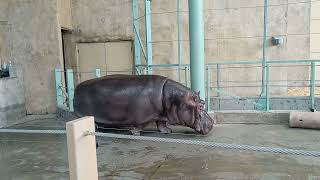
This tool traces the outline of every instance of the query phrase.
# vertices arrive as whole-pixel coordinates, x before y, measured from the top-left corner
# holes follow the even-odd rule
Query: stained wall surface
[[[57,2],[50,0],[30,0],[26,1],[20,0],[2,0],[0,3],[0,17],[10,25],[10,32],[5,35],[12,43],[10,50],[10,57],[3,58],[5,62],[12,59],[13,63],[21,65],[23,69],[25,95],[27,114],[39,114],[54,113],[56,109],[55,96],[54,76],[53,72],[55,67],[60,67],[60,51],[59,34],[60,30],[58,26],[57,13]]]
[[[205,38],[205,56],[206,62],[234,61],[261,61],[263,45],[263,10],[264,0],[255,1],[249,0],[232,1],[228,0],[205,0],[204,6]],[[266,57],[269,60],[310,59],[310,2],[291,0],[270,0],[268,10],[267,42]],[[118,0],[104,1],[100,0],[92,2],[81,0],[73,0],[73,19],[75,30],[73,37],[74,42],[88,42],[122,40],[132,39],[132,1]],[[152,32],[153,60],[154,64],[178,63],[178,48],[177,1],[171,0],[162,0],[160,1],[152,1]],[[251,68],[223,68],[221,76],[222,80],[229,81],[253,81],[244,85],[255,86],[252,88],[235,88],[226,90],[238,95],[260,95],[261,66]],[[303,81],[294,83],[290,80],[305,80],[309,78],[309,69],[305,66],[292,66],[288,67],[271,67],[271,80],[279,81],[273,85],[284,86],[304,85]],[[181,63],[189,63],[189,33],[188,0],[181,0],[180,10],[181,14]],[[143,44],[145,45],[145,31],[144,0],[139,0],[139,11],[140,33]],[[166,75],[174,79],[178,78],[177,71],[171,71],[167,69],[155,69],[154,73]],[[286,87],[271,88],[271,93],[277,95],[286,95],[288,90]],[[278,46],[271,45],[271,36],[279,36],[283,38],[283,44]],[[221,86],[236,86],[236,83],[225,83]],[[212,81],[216,81],[216,76],[212,76]],[[214,67],[211,73],[216,74]],[[141,52],[142,62],[145,60]],[[181,77],[184,78],[184,72]]]
[[[77,69],[77,43],[121,41],[133,41],[132,16],[132,0],[97,0],[93,1],[83,0],[71,0],[71,12],[72,20],[67,23],[70,30],[65,33],[62,40],[58,11],[58,2],[54,0],[1,0],[0,5],[0,30],[1,42],[11,43],[9,50],[1,50],[2,56],[8,56],[16,63],[21,64],[24,70],[24,82],[26,105],[27,112],[31,114],[55,113],[55,95],[53,69],[57,67],[63,67],[62,54],[62,41],[64,44],[64,52],[66,68]],[[241,0],[237,1],[231,0],[205,0],[204,12],[205,32],[205,50],[206,62],[227,61],[253,61],[262,59],[263,19],[263,0]],[[294,0],[269,0],[267,58],[276,60],[281,59],[310,59],[310,3]],[[163,0],[159,1],[152,1],[152,28],[153,54],[154,64],[178,63],[177,28],[177,15],[176,11],[177,1],[171,0]],[[271,70],[271,80],[285,80],[279,85],[290,85],[290,80],[301,79],[309,79],[309,72],[308,67],[295,67],[287,68],[279,67]],[[187,0],[181,0],[181,57],[182,63],[189,63],[189,46],[188,9]],[[222,80],[237,81],[244,80],[257,81],[261,80],[261,67],[245,69],[223,69],[221,76]],[[229,91],[238,95],[259,95],[260,87],[253,88],[238,88]],[[141,37],[144,44],[144,19],[143,0],[139,0],[140,8],[140,23]],[[270,39],[275,35],[283,37],[285,42],[280,46],[272,46]],[[287,88],[272,88],[271,93],[276,94],[283,94],[287,93]],[[177,79],[177,73],[166,71],[155,72]],[[259,82],[251,85],[259,87]],[[211,74],[215,74],[214,68]],[[212,76],[214,82],[216,76]]]

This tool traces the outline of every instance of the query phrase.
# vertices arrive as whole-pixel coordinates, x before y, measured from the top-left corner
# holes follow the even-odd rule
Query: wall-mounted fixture
[[[16,72],[16,68],[15,67],[10,60],[9,63],[4,62],[3,64],[0,64],[0,78],[9,77],[15,77],[17,76]]]
[[[273,36],[271,39],[272,45],[282,45],[284,41],[283,37],[279,36]]]

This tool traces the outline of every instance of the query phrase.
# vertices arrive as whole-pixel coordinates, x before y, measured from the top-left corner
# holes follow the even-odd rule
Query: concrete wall
[[[76,37],[77,42],[98,42],[120,40],[131,40],[133,35],[132,26],[132,1],[116,0],[107,0],[109,1],[101,0],[90,1],[84,0],[72,0],[72,6],[74,33]]]
[[[1,0],[0,5],[0,41],[11,45],[4,47],[0,45],[2,56],[13,59],[14,63],[21,64],[24,69],[24,81],[26,105],[27,112],[34,114],[55,112],[55,95],[53,69],[62,65],[62,45],[60,27],[63,22],[59,22],[58,10],[59,4],[54,0]],[[231,0],[205,0],[205,49],[207,62],[237,60],[258,60],[262,58],[263,12],[263,0],[256,1],[248,0],[235,1]],[[70,30],[63,38],[66,63],[66,68],[76,68],[76,61],[77,53],[76,44],[83,42],[100,42],[133,40],[132,19],[132,0],[97,0],[93,1],[83,0],[71,0],[72,23],[67,23]],[[278,5],[269,7],[268,26],[268,42],[267,55],[268,59],[309,59],[310,53],[310,3],[299,3],[295,0],[272,0],[269,4]],[[177,63],[177,35],[176,0],[162,0],[160,1],[152,1],[153,56],[155,64]],[[183,63],[189,63],[188,10],[187,0],[181,0],[181,58]],[[251,68],[249,69],[223,69],[222,80],[248,80],[253,81],[261,79],[261,68]],[[309,75],[307,67],[294,67],[273,69],[271,78],[279,80],[308,79]],[[261,89],[257,88],[238,88],[234,90],[226,90],[239,95],[258,95]],[[271,46],[270,39],[272,35],[280,35],[284,37],[284,44],[280,46]],[[141,35],[144,42],[144,19],[143,0],[140,0]],[[271,88],[273,94],[283,94],[287,93],[287,88]],[[176,79],[178,74],[166,71],[166,75]],[[291,81],[285,81],[285,85],[289,85]],[[239,8],[257,6],[257,8]]]
[[[206,62],[225,61],[253,61],[262,59],[263,35],[263,0],[255,1],[244,0],[238,1],[207,0],[205,3],[205,13],[204,17],[205,25],[205,50]],[[270,1],[270,5],[285,4],[283,5],[269,7],[268,24],[268,30],[267,59],[309,59],[309,31],[310,3],[304,3],[296,4],[295,1],[279,0]],[[165,13],[169,11],[174,12],[176,8],[176,1],[164,0],[166,1],[152,1],[152,11],[153,39],[154,63],[177,63],[177,36],[176,13]],[[257,81],[261,80],[261,67],[257,68],[229,69],[222,69],[221,80],[236,81]],[[306,80],[309,74],[307,67],[302,67],[284,68],[271,68],[271,80]],[[181,0],[181,15],[181,54],[183,63],[189,63],[188,20],[188,8],[187,1]],[[238,95],[259,95],[260,91],[259,87],[247,88],[241,88],[225,89],[225,90]],[[284,44],[280,46],[272,46],[270,39],[275,35],[281,35],[284,39]],[[271,94],[286,95],[287,88],[271,88]],[[237,83],[222,83],[221,86],[240,86],[244,84]],[[247,83],[244,85],[259,86],[259,82],[254,83]],[[290,81],[276,84],[279,85],[290,85]],[[241,7],[254,7],[259,6],[256,8],[238,8]],[[176,78],[176,74],[171,74],[172,78]],[[212,74],[217,74],[214,68]],[[215,81],[215,75],[211,79]]]
[[[24,90],[23,83],[23,74],[22,69],[19,65],[17,68],[17,77],[12,78],[14,77],[2,78],[0,80],[0,128],[3,127],[9,126],[16,123],[21,122],[22,117],[24,117],[26,113],[25,102]]]
[[[57,4],[58,18],[60,26],[65,29],[72,29],[72,23],[71,6],[71,0],[57,0]]]
[[[315,59],[320,59],[320,34],[319,36],[320,30],[320,2],[312,2],[311,5],[310,25],[310,58]],[[319,62],[318,64],[317,62],[316,72],[319,72],[320,70]],[[316,73],[316,80],[320,80],[320,73]],[[316,84],[319,85],[319,82]]]
[[[9,34],[11,27],[11,26],[8,21],[8,15],[7,13],[9,4],[8,2],[10,1],[0,1],[0,63],[6,59],[10,56],[10,48],[12,45]]]
[[[63,39],[64,43],[65,56],[66,64],[66,68],[71,68],[77,71],[79,65],[77,62],[77,43],[101,43],[119,41],[132,41],[133,36],[132,25],[132,1],[107,0],[109,1],[101,0],[90,1],[84,0],[72,0],[72,15],[73,29],[64,35]],[[126,61],[121,64],[128,64]]]
[[[22,0],[5,0],[0,2],[0,16],[11,25],[10,33],[5,35],[12,41],[12,46],[10,49],[10,59],[16,64],[20,64],[24,70],[24,81],[25,95],[27,114],[38,114],[51,113],[55,112],[56,107],[55,98],[54,78],[53,73],[54,68],[60,66],[61,47],[59,41],[59,33],[60,31],[57,18],[57,2],[52,0],[30,0],[26,1]]]
[[[225,61],[254,61],[262,59],[263,34],[263,0],[256,1],[248,0],[236,1],[226,0],[205,0],[205,44],[206,62]],[[310,3],[298,3],[294,0],[272,0],[269,5],[268,26],[268,31],[267,58],[275,60],[282,59],[309,59],[310,55]],[[99,0],[95,1],[77,0],[73,0],[72,7],[74,28],[74,33],[70,35],[73,42],[71,46],[77,42],[101,42],[117,40],[132,40],[132,1],[115,0],[107,1]],[[177,4],[175,0],[163,0],[159,1],[152,1],[152,25],[153,57],[154,64],[178,63],[177,26],[177,17],[176,8]],[[305,80],[309,78],[309,72],[308,67],[275,67],[271,68],[271,80],[283,80],[283,82],[274,83],[274,85],[303,85],[306,83],[293,83],[289,80]],[[261,67],[252,67],[254,68],[230,69],[223,69],[221,74],[222,80],[235,81],[261,81]],[[189,63],[188,0],[181,0],[181,57],[182,63]],[[260,91],[260,82],[255,82],[242,84],[236,83],[222,83],[221,86],[249,85],[258,87],[248,88],[240,88],[226,89],[224,90],[238,95],[259,95]],[[145,45],[144,14],[144,0],[139,0],[140,10],[140,31],[142,40]],[[177,72],[166,69],[155,70],[154,73],[166,75],[177,80]],[[288,88],[285,87],[270,88],[273,95],[287,95]],[[284,44],[280,46],[273,46],[271,43],[271,36],[280,36],[284,38]],[[68,52],[69,56],[67,61],[74,65],[75,60],[75,56]],[[215,76],[212,76],[212,81],[216,81]],[[255,8],[240,8],[242,7],[257,7]],[[216,74],[215,68],[211,74]],[[74,47],[70,52],[75,52]]]
[[[11,26],[8,21],[0,21],[0,64],[4,63],[5,60],[9,60],[8,59],[10,56],[12,45],[12,41],[10,37]]]

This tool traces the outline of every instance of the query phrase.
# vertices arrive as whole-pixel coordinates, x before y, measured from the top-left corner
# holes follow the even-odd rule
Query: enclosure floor
[[[97,150],[99,179],[282,179],[297,179],[320,180],[320,158],[264,153],[237,151],[222,149],[214,149],[194,146],[126,140],[102,138],[97,138],[100,146]],[[55,180],[68,179],[68,170],[66,137],[62,135],[32,135],[0,133],[0,180],[34,180],[51,179]],[[154,133],[146,133],[142,135],[190,139],[228,143],[290,148],[320,151],[320,132],[315,130],[290,129],[285,125],[256,125],[234,124],[221,124],[216,126],[211,134],[205,137],[199,137],[192,135],[166,135]],[[54,119],[45,119],[19,125],[15,128],[42,129],[63,129],[65,124]],[[186,129],[174,129],[181,132]]]

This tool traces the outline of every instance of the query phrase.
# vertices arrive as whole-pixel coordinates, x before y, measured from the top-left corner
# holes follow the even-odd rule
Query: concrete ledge
[[[221,99],[217,98],[211,98],[211,109],[214,111],[221,109],[222,110],[252,110],[250,111],[256,110],[255,107],[255,103],[258,102],[259,98],[257,97],[244,97],[239,99],[227,97],[222,97]],[[310,111],[311,104],[310,97],[306,96],[302,96],[304,97],[271,97],[270,100],[270,110],[293,110]],[[320,99],[319,97],[315,97],[315,109],[319,109],[320,111]],[[219,109],[219,105],[220,103],[220,107]]]
[[[23,78],[22,67],[18,65],[16,65],[17,71],[17,77],[1,78],[0,81],[0,127],[7,127],[17,123],[21,122],[24,117],[26,116],[25,99],[24,89],[23,82]]]
[[[286,126],[289,122],[289,112],[269,112],[247,111],[240,112],[238,111],[223,111],[214,113],[218,124],[286,124]]]
[[[212,116],[216,116],[214,117],[217,118],[217,123],[220,124],[286,124],[286,126],[289,122],[289,111],[277,111],[271,112],[249,111],[220,111],[213,113],[208,113]],[[78,118],[75,114],[66,110],[60,109],[58,107],[57,113],[57,117],[59,120],[67,122]]]
[[[26,113],[25,104],[18,104],[13,106],[15,107],[13,108],[2,108],[0,111],[0,128],[3,127],[7,127],[21,122],[21,118],[22,120],[26,115]]]

